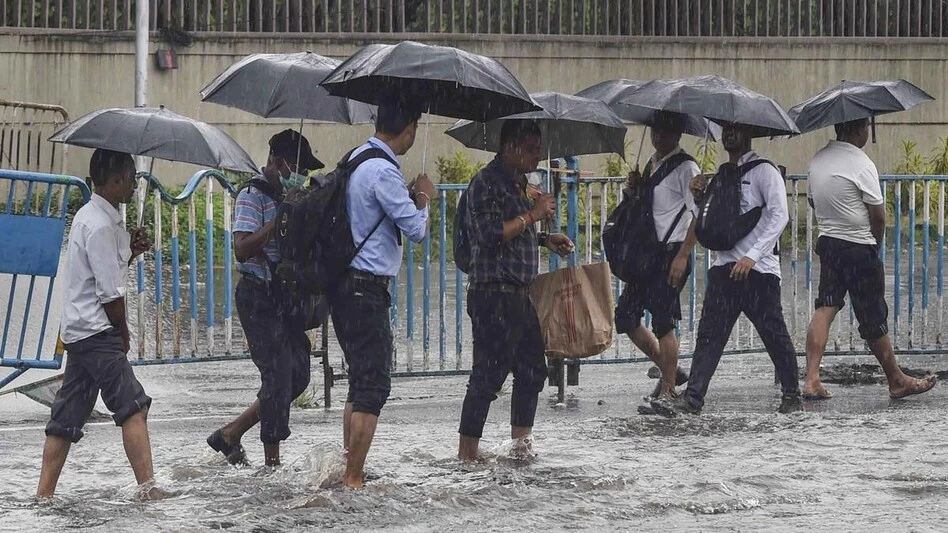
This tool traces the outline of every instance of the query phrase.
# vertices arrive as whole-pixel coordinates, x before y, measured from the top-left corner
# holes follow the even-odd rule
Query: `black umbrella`
[[[459,121],[445,132],[469,148],[496,152],[500,151],[500,132],[504,122],[509,119],[530,119],[538,121],[542,132],[544,151],[551,158],[612,152],[624,157],[624,140],[627,130],[621,119],[603,102],[582,97],[553,92],[541,92],[530,94],[543,110],[519,114],[486,122]]]
[[[929,94],[905,80],[864,82],[845,80],[835,86],[791,108],[789,114],[797,125],[801,133],[808,132],[840,123],[866,118],[874,119],[877,115],[906,110],[919,104],[934,100]]]
[[[284,54],[252,54],[233,64],[201,90],[201,100],[240,109],[265,118],[282,118],[301,119],[346,124],[361,124],[373,122],[375,113],[373,107],[363,103],[330,95],[328,91],[318,85],[342,62],[307,51],[302,53]]]
[[[251,157],[230,136],[213,126],[175,113],[161,106],[157,108],[112,108],[95,111],[81,117],[55,133],[49,141],[91,148],[99,148],[171,161],[182,162],[240,172],[252,173],[258,171]]]
[[[486,121],[518,113],[540,110],[517,80],[499,61],[451,47],[428,45],[410,41],[405,41],[395,45],[373,44],[361,49],[345,61],[321,83],[332,95],[344,97],[377,105],[388,98],[399,97],[430,113],[453,118]]]
[[[654,109],[625,104],[621,100],[641,87],[646,81],[623,79],[615,79],[601,82],[580,91],[575,95],[602,101],[606,103],[623,120],[649,126],[653,126],[661,112]],[[719,140],[721,127],[700,116],[694,115],[682,115],[684,119],[684,126],[683,133],[702,138],[713,140]]]
[[[800,133],[793,121],[775,100],[720,76],[713,75],[676,79],[651,80],[619,101],[624,104],[705,117],[719,123],[734,123],[748,126],[753,137],[777,136]]]

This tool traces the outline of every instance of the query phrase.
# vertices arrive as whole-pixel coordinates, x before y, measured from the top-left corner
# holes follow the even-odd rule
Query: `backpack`
[[[777,168],[771,161],[764,159],[757,159],[739,166],[729,163],[722,164],[709,183],[699,210],[696,226],[696,236],[699,243],[708,250],[724,251],[733,249],[736,244],[750,233],[759,221],[764,206],[759,206],[741,214],[741,184],[743,176],[761,164],[769,164]]]
[[[364,162],[371,159],[382,158],[396,164],[382,149],[371,147],[352,158],[352,150],[337,163],[336,168],[327,174],[312,175],[308,189],[293,189],[279,205],[276,217],[276,239],[281,258],[278,271],[285,290],[302,294],[324,294],[339,281],[368,240],[382,224],[385,218],[384,213],[357,247],[353,240],[347,208],[346,191],[351,174]]]
[[[657,239],[652,208],[655,188],[680,165],[687,161],[695,161],[693,157],[685,153],[679,153],[669,158],[658,170],[655,174],[648,176],[643,185],[630,194],[627,190],[623,199],[610,215],[604,227],[602,234],[603,248],[612,273],[622,281],[629,282],[652,275],[660,268],[664,255],[660,253],[686,211],[683,205],[661,242]],[[646,166],[645,173],[649,175],[650,161]]]
[[[456,209],[454,220],[453,239],[453,248],[454,262],[457,268],[465,274],[469,273],[472,261],[472,255],[469,231],[467,224],[468,219],[467,214],[467,191],[461,193]]]

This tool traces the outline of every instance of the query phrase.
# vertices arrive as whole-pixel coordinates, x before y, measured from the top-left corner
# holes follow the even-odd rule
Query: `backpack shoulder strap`
[[[352,151],[344,158],[345,165],[350,171],[353,171],[363,163],[371,159],[379,158],[384,159],[397,166],[397,162],[392,159],[385,151],[379,148],[373,146],[352,157]]]
[[[250,180],[242,187],[238,193],[250,187],[255,188],[274,201],[280,203],[282,200],[276,192],[273,186],[267,180],[257,177]]]
[[[775,168],[779,174],[780,170],[771,160],[760,158],[743,164],[738,168],[740,177],[742,177],[753,169],[763,164],[769,164]]]
[[[663,180],[682,164],[687,161],[691,161],[694,162],[695,160],[692,156],[683,152],[681,152],[672,156],[662,164],[652,176],[649,181],[650,186],[654,188],[658,186]],[[651,161],[647,164],[651,165]]]

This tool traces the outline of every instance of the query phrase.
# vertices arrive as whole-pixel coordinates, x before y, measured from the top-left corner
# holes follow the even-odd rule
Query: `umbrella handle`
[[[426,112],[425,131],[425,135],[423,149],[423,157],[422,174],[426,174],[426,167],[428,144],[428,137],[430,126],[430,113]]]

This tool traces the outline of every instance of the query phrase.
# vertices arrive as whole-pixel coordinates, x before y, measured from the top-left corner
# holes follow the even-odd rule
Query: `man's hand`
[[[420,174],[416,179],[411,182],[410,187],[411,195],[417,200],[417,195],[421,194],[421,195],[426,197],[426,204],[433,199],[436,194],[434,184],[426,174]]]
[[[688,264],[688,255],[683,255],[679,252],[671,263],[668,278],[668,283],[674,287],[680,287]]]
[[[642,177],[641,173],[637,167],[630,171],[627,178],[626,186],[631,189],[634,189],[640,185]]]
[[[544,193],[538,196],[535,201],[533,209],[529,212],[534,222],[544,220],[553,216],[556,204],[555,199],[551,194]]]
[[[127,355],[130,350],[130,334],[128,329],[126,325],[126,327],[122,328],[122,337],[123,341],[124,353]]]
[[[556,233],[548,235],[546,242],[546,247],[562,257],[565,257],[574,251],[574,243],[564,234]]]
[[[696,200],[700,198],[704,195],[708,182],[708,176],[701,174],[697,174],[690,182],[689,187],[693,195]]]
[[[730,278],[737,281],[741,281],[746,279],[756,263],[755,261],[745,256],[735,264],[730,273]]]
[[[132,253],[131,258],[133,259],[146,251],[151,247],[151,243],[145,228],[139,227],[132,232],[131,237],[131,249]]]

